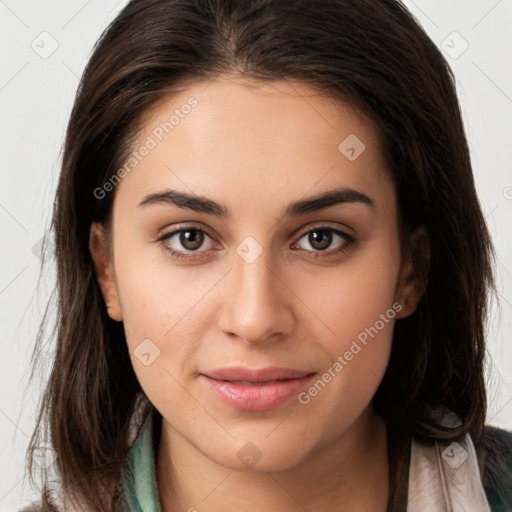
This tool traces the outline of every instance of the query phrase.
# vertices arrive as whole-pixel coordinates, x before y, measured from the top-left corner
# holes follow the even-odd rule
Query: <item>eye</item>
[[[303,233],[299,241],[295,243],[293,247],[297,246],[308,251],[316,252],[315,258],[319,256],[324,257],[324,252],[326,257],[338,255],[346,251],[356,240],[354,237],[340,230],[327,226],[318,226]],[[301,247],[301,240],[304,239],[306,243]]]
[[[192,255],[187,255],[187,253],[201,253],[213,247],[213,239],[202,229],[190,226],[188,227],[182,227],[179,229],[175,229],[171,232],[163,235],[157,240],[163,243],[166,249],[170,252],[172,256],[181,259],[190,259],[195,257]],[[204,251],[199,250],[204,244],[206,240],[210,240],[210,243],[206,246]]]

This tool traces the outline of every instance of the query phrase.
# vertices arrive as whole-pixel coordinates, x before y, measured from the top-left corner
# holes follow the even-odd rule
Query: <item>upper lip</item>
[[[236,381],[259,382],[264,382],[276,380],[281,380],[301,378],[314,373],[307,370],[301,370],[284,367],[271,366],[259,369],[253,369],[242,367],[231,367],[208,371],[202,374],[215,380]]]

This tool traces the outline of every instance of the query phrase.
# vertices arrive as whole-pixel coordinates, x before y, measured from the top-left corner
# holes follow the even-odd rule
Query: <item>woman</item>
[[[49,435],[57,459],[48,469],[40,510],[245,510],[466,510],[508,510],[512,505],[512,434],[486,425],[486,397],[483,373],[487,295],[493,287],[492,246],[475,190],[469,154],[451,71],[437,48],[402,5],[394,0],[256,0],[133,0],[99,40],[81,82],[69,124],[53,220],[58,268],[59,317],[55,360],[29,453],[33,453]]]

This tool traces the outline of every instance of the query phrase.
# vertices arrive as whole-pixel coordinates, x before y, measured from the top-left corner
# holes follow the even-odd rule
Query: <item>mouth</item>
[[[261,382],[241,381],[228,381],[224,380],[221,382],[230,382],[234,384],[249,385],[262,386],[267,385],[274,384],[278,382],[284,382],[288,380],[294,380],[292,379],[284,379],[280,380],[273,380]]]
[[[251,370],[243,368],[233,368],[209,372],[200,376],[210,392],[223,403],[240,410],[258,412],[276,408],[291,401],[313,378],[316,372],[303,371],[284,368],[273,367],[260,370]]]
[[[202,374],[215,380],[253,384],[264,383],[273,383],[279,381],[295,379],[299,379],[316,372],[308,370],[297,369],[285,367],[271,366],[259,369],[253,369],[239,366],[207,371]]]

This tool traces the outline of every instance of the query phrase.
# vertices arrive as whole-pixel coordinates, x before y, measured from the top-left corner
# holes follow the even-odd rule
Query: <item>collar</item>
[[[422,512],[426,510],[435,510],[441,512],[491,512],[482,482],[475,449],[470,436],[466,434],[463,440],[458,442],[442,443],[436,441],[432,446],[412,440],[411,449],[411,459],[409,471],[409,486],[407,512]]]

